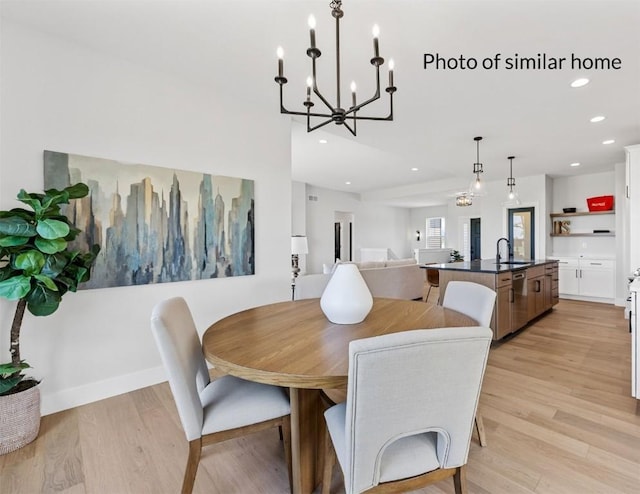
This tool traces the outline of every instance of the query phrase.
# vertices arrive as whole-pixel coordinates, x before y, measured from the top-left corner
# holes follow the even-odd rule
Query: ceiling
[[[395,62],[394,122],[359,122],[357,138],[333,123],[309,134],[303,119],[292,123],[292,179],[337,190],[360,193],[364,199],[409,207],[441,204],[470,184],[476,155],[475,136],[482,136],[480,155],[486,181],[506,180],[509,168],[508,156],[514,155],[513,170],[515,178],[543,174],[562,176],[612,170],[614,165],[624,161],[624,146],[640,143],[640,0],[438,0],[344,0],[341,34],[343,100],[350,101],[349,82],[357,81],[359,100],[374,92],[374,70],[368,62],[372,55],[371,25],[380,24],[380,55]],[[305,53],[309,40],[306,18],[312,12],[317,20],[317,45],[324,53],[318,61],[318,86],[333,101],[335,84],[334,26],[328,1],[99,0],[1,0],[1,15],[7,19],[93,49],[224,91],[232,85],[251,100],[274,107],[274,118],[290,118],[277,113],[276,47],[281,44],[285,51],[285,105],[290,109],[303,109],[304,85],[311,66]],[[425,52],[447,58],[483,59],[501,56],[499,69],[438,69],[422,64]],[[565,57],[562,69],[506,69],[506,58],[523,57]],[[571,55],[581,58],[620,58],[621,69],[572,69]],[[361,114],[384,116],[389,112],[386,92],[381,100],[362,110]],[[569,86],[577,77],[588,77],[591,83],[578,89]],[[607,117],[600,123],[589,122],[597,114]],[[387,79],[386,63],[381,74],[383,85]],[[605,139],[616,139],[612,145],[601,144]]]

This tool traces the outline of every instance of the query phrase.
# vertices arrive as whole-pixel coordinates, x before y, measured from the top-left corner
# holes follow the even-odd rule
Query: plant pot
[[[40,409],[40,395],[39,388],[37,385],[22,391],[4,396],[0,396],[0,455],[8,453],[18,449],[32,442],[37,436],[39,431],[41,414]]]

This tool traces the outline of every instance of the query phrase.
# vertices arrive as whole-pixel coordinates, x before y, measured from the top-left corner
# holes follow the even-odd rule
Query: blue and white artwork
[[[89,280],[82,288],[97,288],[228,277],[255,274],[254,209],[254,180],[222,176],[144,165],[123,163],[118,161],[51,151],[44,151],[44,188],[62,188],[82,181],[89,186],[90,194],[85,198],[76,200],[66,208],[65,213],[82,232],[75,241],[79,247],[86,249],[96,243],[102,247]]]

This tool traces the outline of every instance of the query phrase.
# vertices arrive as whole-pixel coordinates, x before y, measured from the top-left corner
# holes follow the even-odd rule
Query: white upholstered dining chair
[[[445,307],[464,314],[476,320],[480,326],[489,327],[490,325],[495,303],[496,295],[495,291],[483,285],[477,283],[464,281],[451,281],[447,283],[442,304]]]
[[[184,431],[189,444],[189,453],[182,486],[182,494],[188,494],[192,492],[203,446],[219,442],[272,427],[282,427],[285,451],[285,460],[288,466],[290,485],[291,480],[290,431],[290,404],[285,389],[249,381],[227,375],[211,381],[199,338],[191,313],[185,300],[179,296],[160,302],[152,311],[151,326],[169,381],[170,386]]]
[[[489,327],[490,325],[495,304],[496,292],[488,287],[473,282],[459,281],[449,281],[446,286],[442,306],[464,314],[476,320],[480,326]],[[482,416],[477,414],[475,424],[480,445],[484,447],[487,443]]]
[[[453,476],[456,493],[466,492],[465,467],[467,461],[475,414],[492,336],[491,329],[480,327],[457,327],[426,330],[413,330],[357,340],[350,343],[347,400],[326,410],[327,438],[325,442],[325,465],[322,494],[329,494],[333,468],[336,458],[343,472],[346,494],[357,494],[363,492],[405,492]]]

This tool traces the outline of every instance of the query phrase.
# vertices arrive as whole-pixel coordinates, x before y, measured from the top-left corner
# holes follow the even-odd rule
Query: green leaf
[[[41,275],[35,275],[34,278],[43,284],[50,290],[54,291],[58,291],[58,288],[52,279],[47,276]]]
[[[0,281],[0,297],[2,297],[12,301],[22,299],[28,294],[31,289],[31,284],[30,277],[19,275]]]
[[[50,278],[55,278],[62,273],[67,263],[67,260],[65,255],[61,253],[57,253],[55,254],[46,256],[45,263],[41,270],[41,274],[49,277]]]
[[[49,240],[53,240],[63,238],[69,234],[70,229],[69,225],[65,222],[53,219],[44,219],[37,222],[36,229],[37,233],[42,237]]]
[[[31,194],[27,193],[24,189],[21,189],[17,196],[18,200],[30,206],[34,210],[36,214],[40,214],[43,208],[40,199],[41,195],[35,194]]]
[[[13,247],[27,244],[29,241],[29,237],[17,236],[9,236],[5,237],[0,237],[0,247]]]
[[[27,237],[32,237],[36,235],[36,230],[35,226],[23,218],[17,216],[1,217],[0,220],[0,235],[18,236]]]
[[[22,381],[25,375],[19,375],[14,377],[6,378],[0,378],[0,396],[10,391]]]
[[[76,199],[86,197],[89,193],[89,187],[85,184],[80,182],[80,183],[75,184],[65,188],[64,190],[69,194],[69,199]]]
[[[59,306],[61,298],[59,293],[48,289],[42,285],[37,285],[29,294],[27,297],[27,308],[34,316],[46,316],[51,314],[56,311]]]
[[[10,362],[8,363],[0,364],[0,374],[2,377],[7,376],[13,374],[17,372],[21,372],[24,369],[32,367],[27,363],[25,361],[21,361],[18,365],[14,365],[14,364]]]
[[[45,263],[45,259],[43,254],[36,250],[30,250],[30,251],[20,254],[15,258],[14,265],[15,269],[23,270],[28,275],[36,274],[40,272]]]
[[[58,205],[62,203],[69,203],[69,194],[64,191],[60,191],[56,189],[50,189],[46,191],[42,201],[43,208],[47,210],[54,208],[58,209]]]
[[[64,251],[68,245],[67,241],[61,238],[57,239],[48,240],[41,238],[37,238],[34,243],[38,249],[46,254],[55,254]]]

